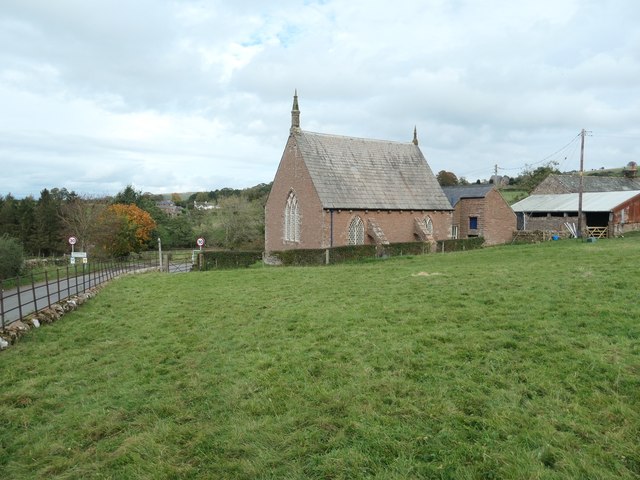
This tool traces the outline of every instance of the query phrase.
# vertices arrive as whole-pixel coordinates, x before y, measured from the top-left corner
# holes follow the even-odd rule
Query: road
[[[142,263],[131,263],[124,265],[115,266],[96,271],[90,271],[83,273],[81,267],[76,275],[73,271],[68,278],[50,279],[48,283],[42,282],[22,286],[18,288],[3,290],[0,294],[0,328],[5,328],[10,324],[35,312],[92,288],[124,273],[135,271],[140,271],[151,268],[157,268],[158,264]],[[171,262],[168,269],[169,273],[178,273],[191,271],[191,262]]]

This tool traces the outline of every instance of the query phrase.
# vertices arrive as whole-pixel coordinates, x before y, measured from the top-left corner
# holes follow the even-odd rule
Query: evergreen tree
[[[57,254],[61,254],[65,248],[63,241],[63,235],[60,214],[60,205],[59,200],[55,197],[45,188],[41,193],[35,209],[36,246],[38,255],[47,256]]]
[[[23,265],[23,250],[22,246],[18,240],[7,235],[5,234],[0,235],[0,279],[5,279],[19,275]]]
[[[19,238],[26,252],[32,254],[37,254],[38,250],[37,243],[37,234],[35,210],[37,205],[35,200],[32,196],[28,196],[20,201],[17,209],[18,221],[19,219],[20,233]]]
[[[18,201],[9,193],[5,198],[0,197],[0,235],[5,234],[15,238],[19,237],[20,231],[18,215]]]

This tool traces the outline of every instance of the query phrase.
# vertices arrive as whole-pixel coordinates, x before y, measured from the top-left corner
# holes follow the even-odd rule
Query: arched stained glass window
[[[300,219],[299,204],[295,193],[291,191],[288,197],[285,208],[284,217],[284,237],[285,241],[300,242]]]
[[[348,238],[348,244],[353,245],[360,245],[364,244],[364,224],[362,220],[359,216],[355,216],[351,221],[349,225]]]

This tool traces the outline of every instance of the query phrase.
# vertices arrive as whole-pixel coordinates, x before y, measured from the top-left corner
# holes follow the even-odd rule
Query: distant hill
[[[585,170],[584,175],[587,176],[603,176],[620,177],[624,176],[624,168],[616,168],[606,169],[602,168],[604,169],[599,169]],[[571,171],[561,173],[563,174],[570,174],[575,175],[579,173],[578,169]]]

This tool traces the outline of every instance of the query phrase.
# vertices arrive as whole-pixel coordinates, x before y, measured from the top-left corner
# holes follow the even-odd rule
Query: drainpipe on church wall
[[[333,209],[330,209],[330,248],[334,247],[333,246],[333,213],[334,213]]]

